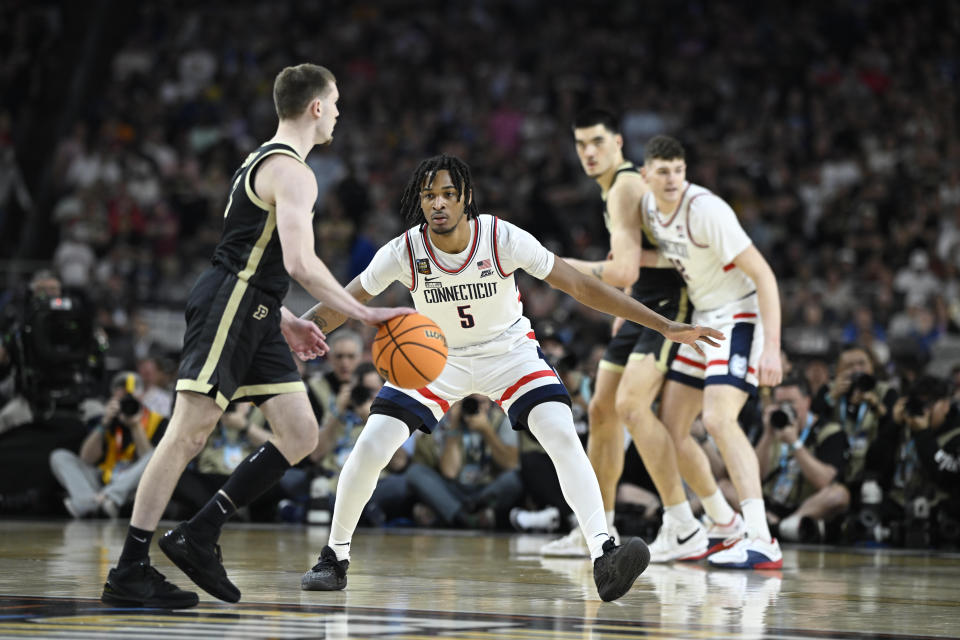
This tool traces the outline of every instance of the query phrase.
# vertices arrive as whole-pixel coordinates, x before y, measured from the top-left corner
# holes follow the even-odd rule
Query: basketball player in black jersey
[[[703,527],[693,516],[681,485],[658,481],[665,477],[676,477],[677,464],[671,439],[652,408],[670,363],[680,346],[653,330],[619,318],[614,323],[613,336],[600,363],[593,397],[590,401],[588,454],[599,481],[609,526],[612,530],[617,486],[624,465],[624,439],[622,425],[626,425],[663,502],[667,519],[680,519],[686,541],[684,552],[694,549],[693,556],[707,551],[707,537]],[[648,189],[639,167],[624,158],[617,119],[609,112],[590,108],[578,114],[572,126],[577,150],[584,172],[598,183],[605,206],[604,220],[610,236],[611,253],[603,262],[564,258],[574,268],[623,290],[631,289],[634,298],[672,320],[688,323],[692,314],[682,276],[668,263],[657,267],[656,243],[642,221],[641,202]],[[544,546],[540,553],[546,556],[584,556],[587,551],[582,537],[577,530]],[[651,546],[651,562],[666,561],[664,552]]]
[[[317,446],[318,426],[290,350],[305,360],[325,354],[324,335],[314,323],[299,319],[280,304],[293,276],[311,295],[348,316],[373,325],[413,310],[408,308],[375,308],[364,306],[342,288],[315,253],[312,214],[318,190],[315,176],[303,160],[315,145],[330,143],[338,114],[336,81],[329,69],[308,63],[282,69],[274,81],[274,100],[280,123],[274,137],[248,156],[234,176],[225,215],[223,232],[209,269],[201,275],[190,294],[185,315],[187,322],[173,416],[140,481],[127,537],[117,566],[110,571],[101,597],[104,603],[119,606],[181,608],[196,605],[198,595],[177,588],[149,564],[148,552],[153,533],[186,464],[200,451],[227,404],[239,400],[256,402],[271,425],[274,435],[239,465],[219,492],[190,520],[168,532],[159,540],[160,549],[202,589],[227,602],[238,602],[241,593],[226,576],[217,542],[222,526],[235,511],[260,495]]]

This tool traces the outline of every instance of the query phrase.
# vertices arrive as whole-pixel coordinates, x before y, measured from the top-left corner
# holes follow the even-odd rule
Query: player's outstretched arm
[[[779,291],[775,275],[766,260],[757,248],[752,244],[734,258],[733,263],[747,275],[755,283],[758,299],[758,305],[763,327],[764,342],[760,360],[758,364],[758,381],[761,386],[777,386],[782,380],[782,367],[780,351],[781,313]]]
[[[553,268],[545,280],[550,285],[569,294],[583,304],[615,316],[620,316],[658,331],[670,340],[687,344],[702,353],[697,341],[703,341],[714,346],[719,346],[715,340],[724,340],[723,334],[715,329],[671,321],[618,290],[595,279],[582,274],[561,259],[554,261]]]
[[[347,315],[337,311],[322,302],[317,304],[301,316],[301,319],[311,322],[320,330],[328,333],[339,327],[348,319]],[[360,303],[364,304],[371,300],[374,296],[365,290],[360,283],[360,276],[356,276],[344,289]]]
[[[268,202],[271,194],[276,203],[277,228],[283,252],[284,265],[290,276],[298,282],[315,298],[334,310],[348,317],[356,318],[367,324],[375,325],[395,316],[414,312],[413,308],[374,308],[363,305],[343,288],[314,251],[314,235],[310,216],[317,194],[316,181],[309,168],[286,155],[266,160],[260,171],[269,173],[257,177],[257,187],[264,186],[264,192],[260,195]]]

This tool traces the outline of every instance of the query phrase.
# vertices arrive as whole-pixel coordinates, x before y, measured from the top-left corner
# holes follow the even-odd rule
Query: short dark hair
[[[811,392],[808,381],[804,377],[795,375],[789,375],[783,379],[777,388],[790,387],[797,387],[803,397],[811,397]]]
[[[309,63],[304,63],[299,65],[285,68],[277,75],[274,83],[273,94],[276,111],[280,121],[299,117],[313,100],[326,94],[336,81],[335,77],[327,68]]]
[[[420,207],[420,192],[425,183],[430,185],[438,172],[444,170],[449,172],[459,198],[466,197],[471,200],[465,204],[465,209],[468,219],[479,215],[469,166],[457,157],[444,154],[432,157],[420,163],[401,194],[401,213],[408,224],[414,226],[422,222],[422,211]]]
[[[619,119],[611,112],[601,108],[592,107],[580,111],[575,117],[573,122],[572,129],[585,128],[594,126],[599,124],[614,134],[620,134]]]
[[[679,141],[672,137],[665,135],[657,135],[650,139],[644,147],[644,162],[647,163],[655,159],[668,160],[685,159],[685,150]]]

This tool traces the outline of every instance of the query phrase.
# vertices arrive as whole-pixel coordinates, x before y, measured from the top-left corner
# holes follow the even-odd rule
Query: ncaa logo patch
[[[416,268],[418,273],[426,275],[427,274],[431,274],[432,272],[428,259],[424,258],[425,259],[416,259]]]
[[[745,356],[741,355],[734,355],[729,359],[728,368],[731,375],[738,378],[744,378],[747,372],[747,360]]]

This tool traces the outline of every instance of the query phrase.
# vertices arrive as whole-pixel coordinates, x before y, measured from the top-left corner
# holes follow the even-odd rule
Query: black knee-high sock
[[[130,525],[128,531],[118,563],[118,567],[136,563],[148,559],[149,549],[154,532],[140,529]]]
[[[248,504],[275,484],[291,466],[281,453],[270,441],[260,447],[238,465],[225,484],[189,522],[190,531],[201,537],[215,541],[219,538],[220,531],[225,522],[240,508]]]

